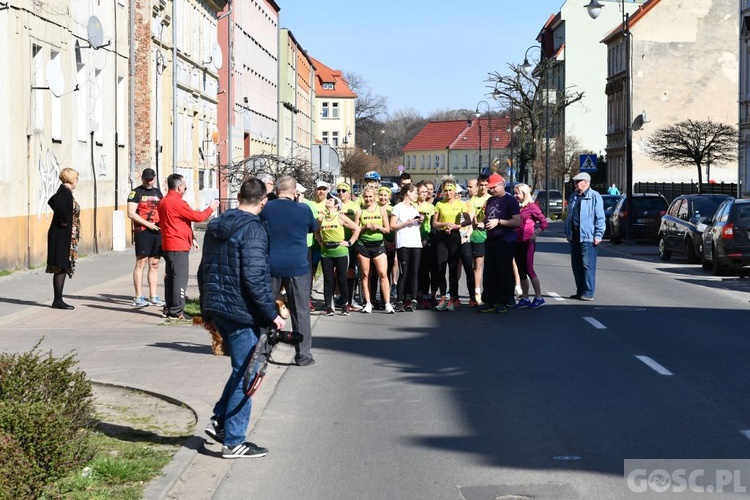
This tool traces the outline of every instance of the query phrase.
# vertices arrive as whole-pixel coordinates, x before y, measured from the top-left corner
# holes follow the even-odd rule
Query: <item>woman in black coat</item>
[[[63,168],[59,175],[59,179],[62,183],[57,192],[47,201],[53,212],[53,216],[48,233],[48,255],[46,273],[53,273],[53,282],[54,298],[52,308],[71,310],[75,307],[62,301],[62,296],[66,275],[72,277],[75,271],[75,262],[77,258],[77,247],[80,231],[80,207],[73,197],[72,192],[78,183],[79,175],[77,171],[71,168]]]

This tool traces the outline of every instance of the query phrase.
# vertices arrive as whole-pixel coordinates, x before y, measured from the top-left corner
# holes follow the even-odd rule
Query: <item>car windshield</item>
[[[553,201],[557,201],[562,200],[562,194],[558,191],[550,191],[550,199]],[[537,196],[537,200],[546,200],[547,195],[545,191],[540,191]]]
[[[633,200],[635,208],[639,210],[666,210],[666,205],[664,200],[658,197],[634,197]]]

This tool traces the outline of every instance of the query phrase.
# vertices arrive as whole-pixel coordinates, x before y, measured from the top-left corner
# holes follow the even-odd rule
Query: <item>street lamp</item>
[[[544,52],[540,46],[534,45],[526,49],[524,57],[524,62],[521,67],[527,75],[531,74],[533,68],[528,59],[528,54],[530,50],[535,48],[540,50],[540,64],[544,72],[544,86],[546,95],[545,112],[545,194],[546,198],[545,207],[545,217],[550,219],[549,208],[549,120],[549,70]]]
[[[479,152],[478,171],[481,175],[482,155],[482,133],[481,120],[479,120],[479,116],[482,116],[477,112],[469,115],[467,119],[467,126],[470,128],[472,125],[474,119],[476,119],[478,124],[479,144]]]
[[[476,118],[478,119],[482,116],[479,111],[479,104],[484,103],[487,107],[487,111],[488,133],[489,137],[488,156],[488,164],[490,171],[492,164],[492,134],[491,113],[491,109],[490,104],[483,100],[477,103],[475,113]],[[479,166],[478,175],[481,175],[481,120],[479,129],[480,135],[480,164]]]
[[[626,136],[625,164],[626,170],[626,212],[628,215],[626,218],[626,242],[632,243],[634,218],[633,207],[633,165],[632,142],[632,103],[631,86],[632,82],[631,67],[631,47],[630,15],[625,8],[625,0],[602,0],[605,1],[617,1],[620,5],[622,16],[622,31],[625,41],[625,102]],[[590,3],[585,6],[591,19],[596,19],[599,15],[603,6],[596,0],[590,0]]]

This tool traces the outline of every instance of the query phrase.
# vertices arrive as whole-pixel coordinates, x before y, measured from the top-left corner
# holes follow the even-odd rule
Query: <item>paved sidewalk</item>
[[[52,298],[51,275],[45,273],[43,268],[17,272],[0,279],[0,314],[3,318],[3,328],[0,334],[0,348],[4,352],[27,352],[42,338],[40,352],[52,351],[57,357],[74,351],[80,367],[92,381],[128,387],[159,395],[185,404],[195,412],[197,419],[195,434],[176,455],[162,476],[148,486],[145,498],[164,498],[190,464],[205,442],[202,435],[215,401],[220,394],[230,370],[229,358],[213,356],[210,345],[210,335],[202,328],[186,324],[168,324],[161,316],[160,308],[150,306],[139,310],[132,306],[132,274],[134,259],[133,251],[110,252],[79,259],[75,277],[66,281],[64,299],[77,308],[72,311],[50,309]],[[287,365],[272,365],[259,394],[254,398],[253,419],[262,412],[265,403]],[[196,271],[201,258],[198,251],[191,253],[188,297],[197,297]],[[293,356],[293,349],[277,349],[273,357],[280,362],[289,362]],[[160,268],[159,291],[163,291],[163,276]]]

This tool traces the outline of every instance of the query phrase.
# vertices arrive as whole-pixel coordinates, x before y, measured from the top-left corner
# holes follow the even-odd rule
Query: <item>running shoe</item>
[[[411,300],[409,304],[406,307],[406,311],[412,312],[417,310],[418,308],[418,302],[415,300]]]
[[[341,311],[341,316],[349,316],[350,314],[348,307],[343,307]]]
[[[268,449],[263,447],[258,446],[255,444],[250,442],[246,442],[231,448],[224,446],[222,449],[222,457],[226,459],[243,458],[257,458],[266,456],[268,453]]]
[[[165,301],[158,297],[159,296],[155,296],[150,298],[149,297],[148,301],[152,306],[163,307],[165,306]]]
[[[391,303],[385,303],[385,310],[386,314],[395,314],[396,311],[395,310]]]
[[[544,299],[540,297],[536,297],[530,305],[529,307],[532,308],[536,308],[540,307],[545,303]]]
[[[145,298],[141,296],[142,297],[135,297],[133,301],[133,305],[136,307],[140,308],[145,307],[149,305],[149,303]]]
[[[507,312],[508,311],[508,307],[505,305],[499,305],[494,308],[494,312],[497,313],[502,314]]]
[[[225,436],[225,431],[223,426],[215,419],[210,419],[209,423],[205,429],[205,433],[209,436],[215,441],[219,443],[223,443]]]
[[[334,316],[335,314],[334,309],[330,307],[328,307],[327,309],[326,307],[325,314],[327,316]]]
[[[453,299],[453,303],[455,307],[456,306],[461,305],[460,298],[457,297]]]
[[[494,313],[495,311],[495,307],[486,303],[478,308],[478,312],[481,313]]]
[[[350,312],[358,312],[362,310],[362,306],[359,306],[361,305],[355,303],[351,303],[346,306],[346,309]]]
[[[421,307],[423,309],[430,309],[432,305],[430,300],[429,298],[425,298],[422,300]]]
[[[474,299],[473,298],[469,300],[469,307],[471,308],[475,308],[479,306],[478,302]]]
[[[527,308],[531,307],[531,303],[528,298],[522,298],[512,307],[516,309]]]
[[[443,298],[445,297],[441,298],[439,303],[435,306],[435,310],[439,311],[443,311],[446,310],[447,306],[447,304],[445,298]]]
[[[449,300],[446,305],[446,309],[449,311],[455,311],[456,302],[458,302],[457,298],[453,300]]]
[[[372,313],[373,308],[372,304],[368,302],[361,311],[363,313]]]
[[[405,312],[406,308],[406,306],[401,302],[397,302],[393,307],[396,313],[397,312]]]

